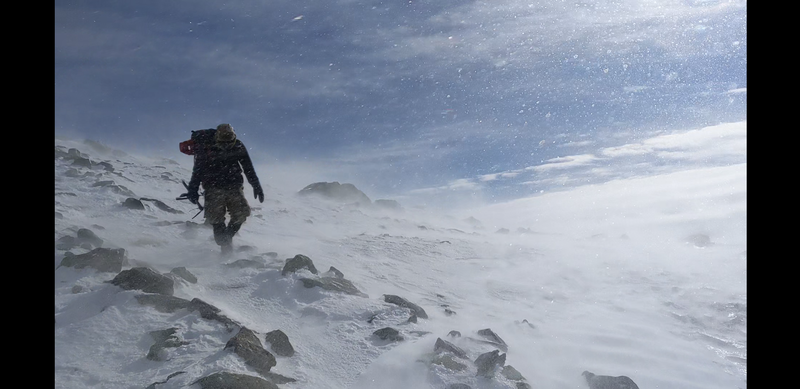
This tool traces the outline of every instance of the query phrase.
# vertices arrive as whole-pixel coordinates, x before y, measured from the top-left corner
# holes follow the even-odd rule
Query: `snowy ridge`
[[[244,188],[254,212],[233,240],[238,250],[232,258],[220,258],[210,230],[191,203],[174,200],[184,191],[181,182],[190,178],[191,159],[176,153],[177,160],[130,155],[92,142],[56,139],[55,180],[55,241],[76,234],[79,229],[90,229],[103,241],[102,248],[125,248],[130,266],[147,266],[163,274],[182,266],[197,278],[196,284],[176,277],[174,296],[189,300],[197,298],[220,309],[224,315],[256,333],[269,351],[263,335],[277,329],[286,333],[296,353],[290,357],[278,356],[272,372],[297,381],[277,384],[281,388],[446,388],[452,384],[465,384],[472,388],[518,388],[521,381],[537,388],[587,388],[582,372],[630,376],[641,388],[746,388],[746,244],[720,244],[699,248],[678,240],[698,231],[680,231],[665,251],[631,230],[625,235],[569,235],[536,225],[479,225],[465,215],[450,216],[419,210],[399,212],[331,203],[294,195],[299,188],[275,188],[264,182],[265,203],[253,201],[251,188]],[[160,312],[135,300],[142,291],[124,290],[107,282],[116,274],[59,266],[68,250],[55,249],[55,388],[71,388],[185,388],[205,376],[222,371],[258,376],[256,371],[224,346],[237,333],[192,311]],[[439,337],[465,350],[470,361],[497,348],[482,341],[477,331],[489,328],[508,344],[504,364],[513,366],[525,379],[511,379],[498,372],[491,378],[476,375],[476,367],[463,361],[467,369],[455,370],[435,362],[434,344]],[[284,261],[300,253],[310,258],[321,273],[334,266],[368,298],[303,286],[300,278],[313,276],[306,270],[281,276]],[[164,349],[160,361],[145,358],[154,342],[151,332],[173,328],[182,345]],[[422,307],[430,317],[409,322],[409,310],[384,301],[383,295],[398,295]],[[180,213],[168,212],[147,201],[142,211],[121,206],[128,197],[156,199]],[[403,341],[382,340],[372,333],[388,326],[400,331]],[[75,149],[90,162],[81,166],[62,154]],[[710,268],[721,270],[711,283],[705,279]],[[90,251],[91,245],[69,249],[73,255]],[[496,233],[506,227],[511,233]]]

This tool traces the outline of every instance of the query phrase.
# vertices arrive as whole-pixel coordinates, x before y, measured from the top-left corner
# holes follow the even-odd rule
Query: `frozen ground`
[[[184,266],[199,279],[197,283],[176,282],[175,297],[199,298],[221,309],[225,315],[262,335],[278,328],[287,334],[297,353],[291,357],[280,357],[272,371],[298,380],[280,388],[444,388],[455,382],[477,388],[514,388],[513,383],[500,375],[491,380],[476,377],[474,371],[454,372],[428,363],[436,338],[448,339],[465,348],[472,358],[491,349],[465,340],[479,329],[490,328],[508,343],[506,364],[515,367],[534,388],[588,388],[580,372],[629,376],[642,388],[746,388],[747,369],[746,214],[746,164],[694,170],[639,179],[621,180],[487,207],[447,212],[406,208],[402,213],[296,197],[297,188],[265,187],[265,203],[250,201],[254,212],[234,241],[247,249],[230,258],[220,258],[209,228],[188,229],[186,221],[203,222],[192,204],[174,200],[184,191],[180,181],[190,177],[190,159],[170,160],[132,155],[89,142],[56,139],[56,150],[75,148],[95,163],[106,162],[108,166],[75,167],[69,159],[55,159],[55,240],[87,227],[104,240],[103,247],[125,249],[132,266],[148,266],[163,273]],[[221,370],[258,375],[236,355],[222,349],[234,334],[192,312],[161,313],[134,300],[139,291],[127,291],[107,283],[115,274],[59,266],[65,251],[55,250],[55,388],[144,388],[180,371],[157,389],[185,387],[199,378]],[[306,254],[322,272],[334,265],[368,297],[305,288],[297,279],[304,274],[280,275],[285,258]],[[145,359],[153,340],[148,332],[175,327],[186,345],[169,349],[165,362]],[[383,302],[382,294],[398,295],[425,308],[430,318],[407,324],[408,311]],[[145,211],[121,207],[127,197],[158,199],[183,214],[166,213],[147,202]],[[407,338],[401,342],[382,341],[371,334],[386,325],[396,328]],[[255,259],[264,267],[229,267],[237,259]],[[463,338],[446,337],[451,330],[461,331]]]

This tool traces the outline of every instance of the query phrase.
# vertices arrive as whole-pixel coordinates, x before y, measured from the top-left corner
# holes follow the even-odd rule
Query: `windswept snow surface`
[[[605,375],[628,375],[642,388],[746,388],[746,164],[612,182],[481,208],[440,213],[435,210],[406,209],[394,212],[296,197],[297,188],[265,187],[265,203],[253,201],[250,186],[244,188],[254,212],[233,242],[252,249],[221,259],[209,228],[187,229],[186,221],[203,222],[191,203],[174,200],[185,190],[180,182],[190,178],[191,158],[177,153],[168,159],[132,155],[88,142],[56,138],[56,147],[77,148],[93,162],[106,161],[114,170],[71,166],[71,161],[55,158],[55,240],[87,227],[104,240],[103,247],[125,249],[132,266],[149,266],[162,273],[185,266],[199,282],[175,282],[175,297],[198,298],[221,309],[223,314],[261,335],[278,328],[287,334],[297,353],[291,357],[279,357],[272,371],[298,380],[280,388],[444,388],[455,382],[477,388],[514,388],[513,382],[499,376],[492,380],[476,377],[474,370],[459,374],[426,364],[438,336],[465,348],[472,358],[491,349],[465,340],[481,329],[490,328],[508,344],[506,364],[515,367],[534,388],[588,388],[580,373],[586,370]],[[108,283],[116,274],[59,266],[65,251],[55,250],[55,388],[141,388],[167,380],[156,388],[185,388],[198,379],[218,371],[258,374],[224,346],[233,335],[220,323],[201,318],[196,312],[161,313],[136,301],[137,291],[127,291]],[[280,275],[285,260],[299,254],[309,256],[321,273],[335,266],[368,297],[361,297],[304,287],[298,278],[307,274]],[[145,359],[153,340],[149,332],[173,327],[186,345],[167,349],[165,362]],[[408,311],[383,301],[383,294],[398,295],[424,308],[430,318],[407,324]],[[128,197],[157,199],[184,213],[174,215],[147,204],[146,210],[130,210],[120,205]],[[401,342],[381,341],[370,334],[388,325],[399,330],[406,339]],[[262,268],[228,266],[240,259],[255,259],[267,265]],[[451,329],[461,332],[462,338],[447,337]],[[690,237],[708,236],[709,245]],[[116,186],[97,184],[112,180]]]

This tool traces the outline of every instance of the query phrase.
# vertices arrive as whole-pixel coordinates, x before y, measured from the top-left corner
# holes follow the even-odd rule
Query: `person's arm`
[[[262,203],[264,198],[263,190],[261,186],[253,165],[252,161],[243,143],[240,143],[241,146],[239,162],[241,164],[244,174],[247,179],[249,184],[253,187],[254,191],[254,198],[258,199]]]

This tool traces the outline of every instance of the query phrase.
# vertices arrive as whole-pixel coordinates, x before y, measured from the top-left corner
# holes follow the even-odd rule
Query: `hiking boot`
[[[224,222],[220,223],[212,224],[213,230],[213,234],[215,242],[219,245],[222,246],[226,244],[230,244],[229,236],[226,231],[226,227]]]
[[[233,253],[233,249],[232,244],[228,243],[229,244],[224,244],[220,246],[221,248],[221,255],[226,256],[228,256],[232,254]]]

